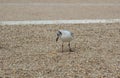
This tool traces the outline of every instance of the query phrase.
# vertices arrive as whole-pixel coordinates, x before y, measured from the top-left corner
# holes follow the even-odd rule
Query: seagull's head
[[[56,43],[57,42],[59,38],[62,34],[59,30],[57,33]]]

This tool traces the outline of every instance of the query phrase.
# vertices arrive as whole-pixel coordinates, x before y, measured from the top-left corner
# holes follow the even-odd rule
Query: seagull
[[[59,30],[58,29],[57,34],[56,43],[60,37],[61,41],[62,39],[62,53],[63,51],[63,44],[64,42],[68,42],[69,51],[72,52],[72,50],[70,46],[70,41],[73,40],[73,33],[67,30]]]

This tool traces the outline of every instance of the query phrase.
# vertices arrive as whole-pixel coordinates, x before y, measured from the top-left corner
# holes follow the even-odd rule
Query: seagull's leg
[[[73,52],[70,46],[70,41],[68,45],[69,47],[69,51],[72,52]]]
[[[63,41],[62,43],[62,53],[63,51]]]

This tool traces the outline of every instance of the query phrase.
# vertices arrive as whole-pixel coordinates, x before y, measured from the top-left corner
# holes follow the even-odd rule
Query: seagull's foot
[[[68,50],[71,52],[73,52],[73,50],[71,49]]]

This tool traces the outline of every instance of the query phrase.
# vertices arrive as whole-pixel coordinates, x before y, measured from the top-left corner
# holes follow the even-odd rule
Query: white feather
[[[70,42],[73,38],[73,33],[67,30],[58,30],[62,33],[61,37],[60,37],[63,42]]]

